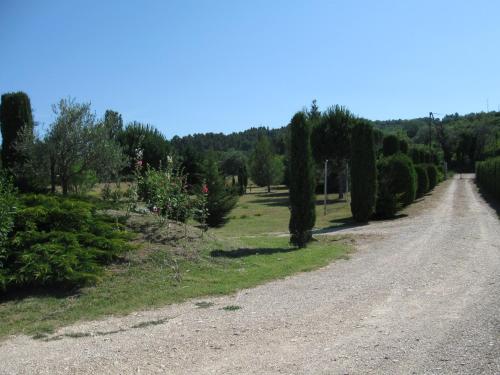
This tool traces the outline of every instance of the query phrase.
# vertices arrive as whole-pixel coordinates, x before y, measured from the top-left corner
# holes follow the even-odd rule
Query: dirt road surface
[[[46,342],[23,336],[11,338],[0,343],[0,374],[145,374],[154,373],[177,374],[500,374],[500,223],[494,211],[482,200],[470,178],[451,180],[438,187],[434,193],[409,208],[407,217],[334,232],[333,234],[353,233],[358,240],[358,249],[349,260],[341,260],[315,272],[305,273],[243,291],[233,296],[202,299],[215,305],[199,309],[193,301],[124,317],[83,323],[62,329],[58,334],[70,333],[74,336]],[[234,311],[222,310],[227,304],[242,307]],[[143,328],[131,328],[142,322]]]

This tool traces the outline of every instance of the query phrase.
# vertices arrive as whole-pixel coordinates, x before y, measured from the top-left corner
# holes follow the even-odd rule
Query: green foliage
[[[417,197],[419,198],[425,195],[430,189],[429,179],[426,165],[415,165],[415,170],[417,174]]]
[[[15,215],[17,205],[17,201],[14,188],[10,178],[9,178],[4,174],[0,174],[0,290],[4,288],[7,281],[4,267],[7,254],[7,250],[6,246],[8,237],[12,230],[14,225]]]
[[[337,105],[327,109],[318,119],[312,122],[311,141],[313,156],[317,163],[321,164],[327,159],[332,162],[333,168],[337,170],[342,167],[344,160],[348,158],[350,150],[349,145],[350,129],[354,121],[354,115],[345,107]]]
[[[409,150],[409,145],[407,140],[403,139],[401,139],[399,143],[399,150],[404,154],[408,154]]]
[[[240,169],[241,168],[246,165],[246,158],[242,152],[233,150],[229,150],[223,154],[222,158],[221,169],[225,176],[233,176],[237,175]]]
[[[224,177],[220,172],[217,163],[213,154],[209,154],[204,164],[204,173],[203,177],[206,182],[206,187],[208,190],[206,207],[208,211],[208,216],[206,220],[207,224],[212,227],[220,226],[222,224],[226,221],[226,217],[236,204],[238,199],[237,195],[233,189],[226,187]]]
[[[310,139],[311,135],[311,129],[304,113],[299,112],[292,118],[290,126],[291,130],[290,149],[290,168],[289,172],[290,180],[290,207],[291,213],[289,225],[289,230],[291,234],[290,242],[299,247],[305,247],[312,238],[311,231],[315,223],[315,191],[314,162],[312,158],[311,145]]]
[[[429,181],[429,190],[431,190],[439,183],[438,176],[439,173],[437,167],[433,164],[426,164],[426,169]]]
[[[246,193],[246,191],[248,184],[248,173],[247,168],[245,164],[244,164],[239,168],[238,173],[238,177],[239,195],[242,195]]]
[[[373,215],[375,208],[377,192],[377,177],[375,147],[372,126],[366,122],[359,122],[353,126],[351,142],[351,209],[354,219],[359,222],[366,222]]]
[[[129,161],[129,165],[126,169],[126,173],[132,173],[135,167],[137,149],[143,150],[142,161],[144,166],[148,165],[153,168],[157,169],[161,169],[162,163],[165,164],[170,153],[170,146],[166,138],[162,133],[152,126],[134,122],[127,125],[124,130],[119,133],[118,137],[118,141]]]
[[[400,142],[399,138],[395,135],[394,134],[390,134],[390,135],[385,136],[383,140],[383,155],[387,157],[393,155],[397,154],[400,150]]]
[[[32,135],[34,126],[30,101],[28,95],[22,92],[11,93],[3,94],[1,98],[0,111],[0,121],[2,140],[1,155],[2,167],[12,173],[15,169],[20,167],[26,160],[26,155],[17,147],[17,143],[24,137]],[[23,190],[29,189],[28,183],[22,174],[16,174],[15,184]]]
[[[476,163],[476,179],[480,187],[498,199],[500,199],[500,157],[496,157],[494,158],[490,158],[484,161]]]
[[[169,161],[164,170],[157,170],[147,166],[144,174],[140,174],[138,180],[138,190],[139,198],[145,202],[150,210],[157,213],[162,217],[168,220],[172,220],[184,222],[191,216],[192,204],[187,190],[186,177],[182,172],[173,168],[173,163]]]
[[[379,174],[379,194],[377,204],[377,216],[385,218],[392,217],[400,207],[411,204],[415,200],[417,189],[417,178],[414,166],[411,160],[405,155],[400,153],[383,159],[379,161],[378,168]]]
[[[73,99],[62,100],[53,108],[57,118],[51,126],[44,141],[49,161],[53,185],[57,175],[65,196],[73,189],[89,188],[96,175],[107,179],[112,175],[116,175],[123,166],[124,161],[121,148],[115,141],[109,138],[109,129],[102,123],[97,121],[91,110],[89,103],[76,103]]]
[[[28,195],[22,197],[20,207],[14,217],[14,229],[7,240],[2,271],[6,288],[18,287],[53,286],[74,287],[97,281],[102,271],[102,266],[116,259],[121,254],[131,249],[127,242],[131,237],[120,225],[107,216],[97,213],[94,205],[79,200],[40,195]]]
[[[262,136],[259,140],[251,157],[251,176],[253,181],[259,186],[267,186],[269,192],[271,185],[280,183],[283,178],[283,164],[280,159],[273,154],[272,148],[268,138],[266,136]]]

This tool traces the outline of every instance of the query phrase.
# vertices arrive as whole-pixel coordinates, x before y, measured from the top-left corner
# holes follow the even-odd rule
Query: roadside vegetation
[[[324,266],[333,260],[346,255],[350,249],[349,238],[315,236],[336,227],[395,217],[399,210],[426,194],[445,178],[445,153],[439,143],[419,144],[403,132],[382,132],[370,121],[358,118],[345,107],[335,105],[321,113],[314,100],[309,109],[295,113],[287,127],[277,131],[261,128],[226,136],[211,134],[168,139],[153,126],[133,122],[124,126],[120,113],[109,110],[99,119],[89,105],[65,98],[54,106],[55,119],[44,134],[37,134],[28,95],[21,92],[2,95],[0,110],[2,137],[0,187],[0,337],[14,333],[41,334],[81,319],[94,319],[111,314],[120,314],[203,296],[229,293],[275,279]],[[490,186],[492,162],[478,165],[485,186]]]

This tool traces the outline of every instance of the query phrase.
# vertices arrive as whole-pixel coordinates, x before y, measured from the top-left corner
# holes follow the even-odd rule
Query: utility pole
[[[432,146],[432,123],[434,119],[434,117],[433,112],[429,112],[429,147],[431,150]]]
[[[324,215],[326,215],[327,205],[327,173],[328,163],[328,159],[326,159],[324,165]]]

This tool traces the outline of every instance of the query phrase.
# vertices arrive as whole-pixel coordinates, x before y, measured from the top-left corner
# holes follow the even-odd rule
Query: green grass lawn
[[[267,193],[267,189],[263,188],[252,188],[252,192],[245,195],[240,198],[236,207],[229,216],[229,220],[223,227],[213,230],[218,236],[227,237],[239,237],[244,236],[267,235],[274,233],[279,233],[288,232],[288,226],[290,214],[288,206],[288,190],[282,187],[278,187],[273,189],[271,193]],[[337,195],[332,194],[328,196],[327,214],[324,216],[323,203],[324,195],[317,195],[316,218],[316,228],[325,228],[340,225],[351,222],[350,204],[344,200],[337,200]]]
[[[57,328],[81,320],[95,319],[112,314],[124,314],[138,310],[156,307],[196,297],[227,294],[271,280],[304,271],[309,271],[326,265],[336,258],[345,257],[349,249],[347,243],[331,237],[321,239],[312,243],[308,248],[299,250],[289,247],[287,237],[253,237],[230,242],[213,239],[199,243],[202,247],[197,259],[187,259],[180,257],[174,262],[170,251],[162,250],[156,251],[144,259],[132,259],[129,265],[111,269],[97,286],[82,289],[79,294],[66,296],[38,295],[0,303],[0,337],[18,333],[37,335],[53,332]]]
[[[82,320],[98,319],[108,315],[120,315],[143,309],[152,308],[197,297],[226,294],[299,272],[308,271],[321,267],[340,257],[345,257],[350,248],[348,243],[335,237],[320,237],[305,249],[290,248],[287,235],[279,237],[272,233],[287,233],[289,219],[288,192],[280,187],[269,193],[260,188],[253,188],[251,194],[240,197],[237,207],[231,212],[228,222],[220,228],[210,229],[203,239],[199,239],[200,232],[194,228],[190,229],[196,235],[188,240],[181,240],[171,243],[143,241],[138,249],[131,252],[126,258],[126,262],[109,267],[103,279],[96,286],[84,288],[75,293],[63,295],[47,292],[0,299],[0,338],[12,334],[38,335],[51,332],[60,327]],[[331,200],[327,210],[327,215],[323,215],[322,196],[318,196],[316,228],[324,228],[350,223],[350,208],[348,202]]]

